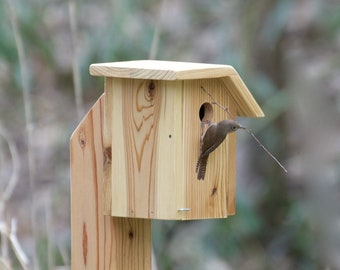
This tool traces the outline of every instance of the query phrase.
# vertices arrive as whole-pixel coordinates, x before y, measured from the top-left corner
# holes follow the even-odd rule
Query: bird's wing
[[[217,136],[217,133],[218,129],[217,124],[214,123],[208,128],[203,138],[203,143],[201,155],[204,156],[208,155],[218,147],[223,141],[225,137],[221,136]]]

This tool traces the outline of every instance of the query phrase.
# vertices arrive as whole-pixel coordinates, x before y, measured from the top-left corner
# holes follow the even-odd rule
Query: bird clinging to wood
[[[203,137],[201,144],[200,156],[199,156],[196,167],[196,171],[198,180],[204,180],[208,158],[210,153],[216,149],[224,140],[229,132],[233,132],[243,127],[236,122],[232,120],[222,120],[222,121],[215,123],[210,124]]]

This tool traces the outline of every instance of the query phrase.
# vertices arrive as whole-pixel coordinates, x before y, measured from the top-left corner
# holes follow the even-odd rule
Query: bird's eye
[[[237,130],[237,126],[233,126],[232,129],[234,131],[236,131]]]

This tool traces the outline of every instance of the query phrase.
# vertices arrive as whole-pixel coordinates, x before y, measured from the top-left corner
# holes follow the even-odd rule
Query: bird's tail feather
[[[205,175],[206,171],[207,162],[208,158],[208,156],[204,156],[206,157],[200,157],[197,163],[196,170],[196,171],[198,174],[197,176],[198,180],[204,180]]]

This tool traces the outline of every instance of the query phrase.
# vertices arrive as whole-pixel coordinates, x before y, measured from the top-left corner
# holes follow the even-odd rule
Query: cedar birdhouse
[[[179,220],[222,218],[235,213],[236,133],[228,134],[226,139],[209,157],[204,181],[199,181],[195,172],[196,164],[199,154],[203,120],[217,122],[230,117],[226,112],[212,103],[211,95],[214,100],[226,107],[232,116],[262,117],[263,113],[237,72],[232,66],[148,60],[94,64],[90,66],[90,75],[105,77],[105,88],[103,132],[104,162],[104,213],[111,216],[150,219],[168,219]]]

